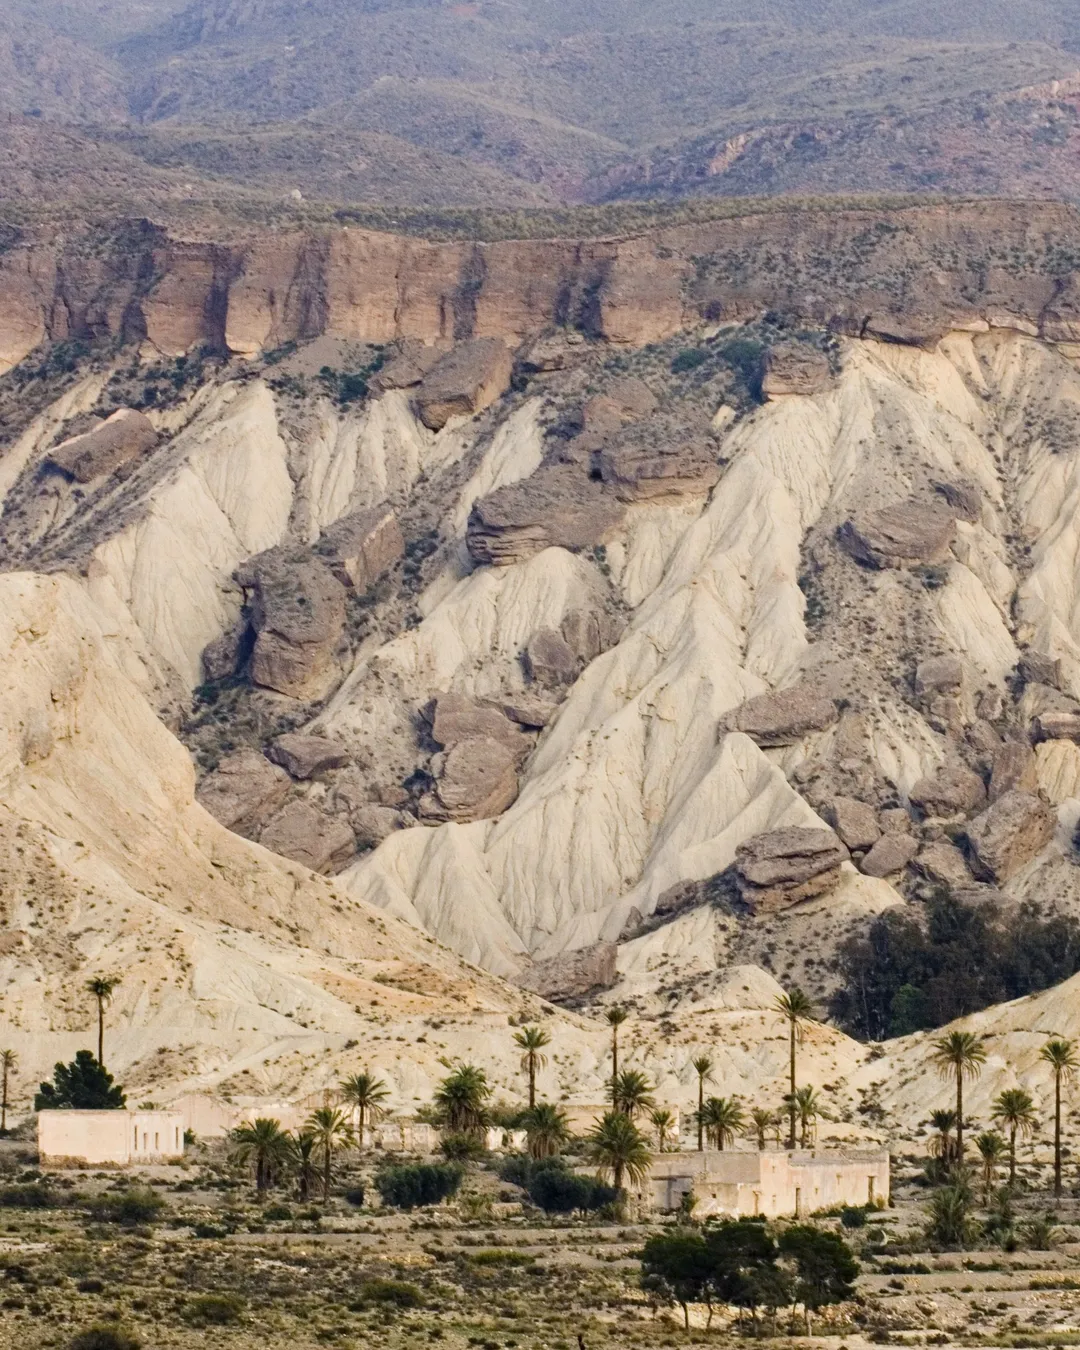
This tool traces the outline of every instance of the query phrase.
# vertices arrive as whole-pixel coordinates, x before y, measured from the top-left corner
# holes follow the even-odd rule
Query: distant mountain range
[[[50,183],[70,196],[158,201],[178,195],[315,198],[335,202],[522,207],[649,197],[879,191],[1076,197],[1077,94],[1069,79],[1080,67],[1080,0],[1044,0],[1019,7],[988,0],[954,8],[919,0],[675,0],[660,7],[635,0],[478,0],[474,3],[413,0],[102,0],[17,0],[0,19],[0,111],[10,114],[7,158],[28,160],[34,172],[10,175],[0,191],[8,200],[49,201]]]

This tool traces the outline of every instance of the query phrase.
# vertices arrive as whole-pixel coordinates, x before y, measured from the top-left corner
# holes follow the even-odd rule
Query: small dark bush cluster
[[[134,1336],[115,1325],[95,1324],[78,1333],[68,1344],[68,1350],[140,1350],[141,1342]]]
[[[532,1202],[547,1213],[567,1214],[579,1211],[589,1212],[598,1210],[617,1201],[618,1193],[613,1187],[604,1185],[592,1177],[579,1175],[571,1171],[560,1156],[533,1162],[528,1156],[516,1156],[507,1159],[500,1170],[501,1179],[524,1188]]]
[[[409,1164],[385,1168],[376,1173],[375,1184],[384,1204],[408,1210],[418,1207],[438,1204],[456,1194],[464,1177],[464,1168],[458,1163],[440,1164]]]
[[[240,1322],[244,1309],[244,1303],[242,1299],[231,1295],[207,1294],[192,1299],[184,1308],[184,1318],[195,1325],[228,1325]]]
[[[358,1208],[362,1207],[365,1202],[366,1194],[364,1186],[358,1184],[352,1186],[344,1191],[344,1198],[350,1204]]]
[[[58,1191],[49,1185],[41,1183],[8,1185],[0,1187],[0,1207],[7,1208],[42,1209],[69,1207],[73,1202],[73,1197]]]
[[[358,1305],[363,1306],[374,1304],[392,1305],[401,1308],[418,1308],[423,1306],[424,1301],[420,1290],[414,1285],[405,1281],[381,1278],[374,1278],[363,1282],[358,1291]]]
[[[87,1203],[87,1207],[92,1216],[100,1222],[109,1222],[127,1226],[136,1226],[151,1223],[158,1219],[165,1204],[163,1198],[148,1187],[133,1187],[125,1191],[93,1197]]]

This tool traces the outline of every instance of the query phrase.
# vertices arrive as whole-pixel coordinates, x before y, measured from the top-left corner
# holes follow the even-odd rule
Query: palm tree
[[[766,1135],[773,1126],[774,1122],[774,1112],[766,1108],[756,1107],[751,1110],[749,1119],[750,1123],[747,1129],[748,1136],[755,1137],[758,1151],[764,1151],[766,1147]]]
[[[797,1090],[795,1103],[800,1122],[800,1146],[803,1150],[809,1147],[809,1137],[811,1129],[820,1113],[820,1098],[812,1086],[806,1086]]]
[[[985,1052],[976,1036],[971,1032],[954,1031],[932,1042],[931,1058],[943,1078],[956,1077],[956,1163],[961,1169],[964,1165],[963,1118],[963,1086],[965,1078],[977,1079],[987,1058]]]
[[[931,1113],[929,1122],[936,1132],[930,1141],[929,1150],[932,1156],[940,1158],[946,1168],[950,1165],[953,1153],[952,1132],[956,1123],[956,1113],[951,1109],[938,1109]]]
[[[732,1142],[736,1133],[742,1129],[745,1123],[744,1112],[737,1098],[711,1097],[704,1102],[703,1117],[706,1136],[710,1143],[722,1152],[726,1143]]]
[[[996,1131],[990,1131],[979,1134],[975,1141],[976,1148],[982,1161],[984,1203],[988,1205],[996,1183],[996,1171],[998,1162],[1006,1150],[1006,1143]]]
[[[1016,1142],[1018,1133],[1025,1137],[1032,1133],[1037,1123],[1032,1096],[1021,1088],[1003,1090],[993,1103],[993,1119],[1008,1131],[1009,1157],[1009,1187],[1013,1187],[1015,1183],[1016,1155]]]
[[[9,1104],[9,1077],[17,1072],[18,1058],[16,1051],[9,1049],[0,1050],[0,1075],[2,1075],[2,1094],[0,1094],[0,1135],[7,1135],[6,1117]]]
[[[282,1129],[279,1120],[267,1118],[258,1118],[252,1122],[234,1129],[231,1134],[232,1148],[231,1156],[234,1163],[243,1166],[254,1166],[257,1191],[262,1193],[274,1184],[277,1178],[287,1167],[290,1161],[291,1143],[289,1135]]]
[[[624,1179],[628,1179],[634,1184],[639,1184],[647,1178],[651,1155],[647,1141],[629,1116],[620,1111],[614,1110],[607,1113],[599,1120],[586,1138],[589,1157],[603,1175],[612,1174],[615,1188],[622,1191]]]
[[[702,1054],[694,1058],[691,1062],[698,1079],[698,1128],[697,1147],[699,1152],[703,1151],[703,1133],[702,1112],[704,1101],[704,1086],[706,1081],[711,1080],[712,1072],[714,1065],[713,1060],[707,1055]]]
[[[1062,1193],[1061,1112],[1061,1094],[1062,1084],[1071,1081],[1080,1065],[1072,1040],[1052,1039],[1041,1050],[1040,1059],[1049,1064],[1054,1076],[1055,1098],[1054,1155],[1054,1195],[1060,1197]]]
[[[485,1072],[474,1065],[460,1063],[453,1065],[446,1064],[452,1071],[438,1086],[434,1098],[437,1114],[451,1133],[479,1135],[489,1122],[486,1104],[491,1092]]]
[[[529,1111],[536,1107],[536,1079],[538,1071],[546,1066],[547,1058],[541,1051],[550,1044],[550,1037],[545,1030],[537,1026],[527,1026],[514,1035],[514,1042],[523,1051],[520,1064],[528,1079]]]
[[[774,1010],[788,1024],[789,1038],[789,1129],[788,1148],[792,1150],[796,1147],[797,1092],[796,1071],[796,1048],[802,1041],[806,1024],[814,1019],[813,1006],[809,998],[797,986],[774,1000]]]
[[[305,1131],[313,1135],[315,1151],[321,1161],[324,1203],[329,1202],[334,1155],[337,1151],[354,1146],[355,1140],[351,1124],[345,1114],[338,1108],[326,1106],[313,1111],[305,1125]]]
[[[103,1050],[104,1028],[104,1008],[111,1000],[114,990],[123,982],[119,976],[99,976],[86,981],[85,989],[97,1000],[98,1020],[98,1063],[104,1066]]]
[[[318,1147],[316,1136],[309,1130],[303,1129],[290,1139],[289,1167],[297,1182],[298,1199],[303,1202],[310,1199],[312,1190],[319,1177],[318,1156]]]
[[[652,1093],[653,1089],[644,1073],[636,1070],[626,1070],[621,1073],[615,1081],[613,1087],[613,1108],[633,1118],[641,1111],[653,1107],[655,1103]]]
[[[558,1106],[547,1103],[539,1103],[526,1112],[522,1119],[522,1124],[526,1132],[528,1153],[534,1160],[557,1156],[571,1137],[566,1113]]]
[[[628,1018],[628,1012],[623,1006],[615,1005],[608,1009],[605,1015],[607,1021],[612,1030],[612,1069],[611,1082],[613,1101],[617,1082],[619,1076],[618,1061],[618,1029]]]
[[[667,1138],[674,1128],[675,1120],[673,1113],[665,1108],[655,1108],[650,1113],[649,1120],[656,1133],[658,1151],[662,1153],[666,1152]]]
[[[390,1094],[384,1081],[367,1071],[361,1072],[341,1082],[340,1089],[343,1102],[354,1109],[357,1116],[357,1147],[362,1152],[364,1145],[365,1126],[370,1122],[373,1126],[385,1113],[384,1103]]]

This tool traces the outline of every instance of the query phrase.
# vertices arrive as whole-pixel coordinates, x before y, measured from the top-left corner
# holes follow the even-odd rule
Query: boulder
[[[247,594],[255,637],[249,669],[253,683],[299,699],[321,693],[334,666],[334,651],[343,633],[345,617],[345,589],[323,563],[312,557],[292,557],[284,550],[274,549],[253,558],[236,570],[236,578]]]
[[[348,514],[328,528],[315,546],[315,551],[325,562],[337,580],[346,588],[363,592],[404,554],[404,540],[395,513],[385,505]]]
[[[757,696],[742,704],[726,717],[722,724],[722,732],[738,731],[747,734],[761,747],[780,747],[795,744],[810,732],[825,730],[838,720],[838,711],[834,701],[808,681],[803,681],[787,689]]]
[[[282,805],[290,791],[290,781],[287,775],[253,748],[236,752],[222,760],[216,769],[203,780],[196,793],[197,800],[220,823],[237,834],[256,839],[263,823]]]
[[[632,502],[662,497],[708,493],[719,479],[721,472],[716,441],[706,432],[688,430],[653,421],[633,425],[611,436],[597,454],[597,467],[602,479],[621,501]]]
[[[869,805],[852,797],[836,797],[828,809],[828,817],[838,836],[847,848],[854,851],[865,851],[871,849],[881,837],[876,811]]]
[[[1067,740],[1080,743],[1080,711],[1046,711],[1041,713],[1033,720],[1032,729],[1033,737],[1036,742],[1048,740]]]
[[[891,807],[883,809],[879,812],[879,823],[884,834],[911,833],[912,821],[909,813],[904,807]]]
[[[841,865],[848,857],[848,851],[834,832],[825,828],[786,827],[756,835],[737,847],[735,858],[735,878],[742,898],[756,913],[766,913],[787,908],[800,902],[826,893],[839,883]]]
[[[762,393],[766,399],[794,395],[811,396],[828,391],[834,385],[834,377],[827,353],[808,343],[793,340],[778,343],[766,351],[761,385]]]
[[[538,730],[548,725],[558,709],[558,703],[524,691],[502,707],[505,716],[527,730]]]
[[[364,804],[351,813],[349,819],[358,847],[362,849],[376,847],[391,834],[400,829],[416,824],[415,818],[404,812],[376,804]]]
[[[445,350],[432,346],[428,346],[417,340],[406,340],[400,344],[399,353],[371,377],[369,388],[377,395],[389,390],[416,387],[445,354]]]
[[[497,709],[481,705],[460,694],[451,692],[436,695],[426,707],[424,715],[431,728],[432,740],[442,748],[448,750],[462,741],[484,737],[500,742],[520,761],[532,746],[518,726]]]
[[[277,738],[265,753],[269,759],[285,768],[294,779],[306,780],[321,772],[342,767],[349,761],[349,750],[339,742],[321,736],[296,733],[288,733]]]
[[[605,533],[621,521],[625,508],[603,485],[590,479],[578,465],[557,465],[543,468],[526,480],[503,487],[473,504],[467,527],[466,540],[470,557],[479,565],[508,565],[524,561],[552,546],[579,552],[599,544]]]
[[[478,737],[457,743],[447,754],[437,781],[435,795],[445,819],[460,822],[495,818],[507,809],[517,797],[518,785],[513,752],[500,742],[488,737]]]
[[[922,845],[913,861],[913,867],[935,885],[946,887],[953,891],[972,886],[973,879],[962,851],[946,839],[936,839]]]
[[[1011,739],[1005,741],[998,746],[993,757],[991,778],[988,793],[989,802],[993,803],[1006,793],[1014,790],[1035,791],[1038,787],[1037,762],[1030,744],[1026,741]]]
[[[902,871],[913,859],[918,851],[918,843],[911,835],[899,834],[882,835],[860,862],[860,870],[866,875],[878,878],[883,878]]]
[[[612,988],[617,981],[617,946],[613,943],[600,943],[575,951],[570,951],[536,963],[516,978],[520,986],[549,1000],[578,999]]]
[[[1039,795],[1014,789],[1004,794],[968,825],[967,834],[973,871],[978,878],[1000,885],[1005,883],[1037,855],[1053,837],[1056,819],[1053,811]]]
[[[509,387],[512,374],[511,352],[499,338],[483,338],[459,345],[441,357],[423,376],[416,397],[420,418],[429,429],[439,431],[453,417],[475,415],[493,404]]]
[[[838,542],[857,562],[876,568],[903,568],[943,562],[948,556],[956,532],[955,513],[938,500],[912,499],[867,514],[859,519],[846,522],[838,532]]]
[[[956,694],[961,691],[964,681],[964,668],[959,658],[950,654],[931,657],[919,663],[915,676],[915,692],[921,698],[931,697],[938,694]]]
[[[538,631],[528,642],[522,656],[523,668],[528,679],[539,686],[553,690],[573,684],[577,679],[580,669],[578,658],[561,633],[546,628]]]
[[[978,523],[981,518],[982,497],[978,488],[968,482],[933,481],[931,485],[953,511],[957,518],[972,524]]]
[[[986,800],[986,792],[982,779],[960,762],[943,765],[933,777],[920,779],[912,788],[909,794],[910,800],[926,817],[947,818],[964,815],[983,806]]]
[[[340,818],[326,815],[305,801],[297,800],[288,804],[271,819],[261,833],[260,841],[263,846],[316,872],[332,874],[347,864],[356,853],[356,843],[352,830]]]
[[[1023,654],[1018,664],[1018,672],[1024,684],[1041,684],[1060,690],[1062,677],[1061,660],[1037,651],[1028,651]]]
[[[206,682],[215,682],[227,679],[238,674],[247,657],[246,644],[249,627],[246,619],[239,619],[231,628],[207,645],[202,654],[202,666]]]
[[[560,632],[567,645],[579,659],[583,666],[589,664],[601,654],[617,644],[623,632],[623,623],[601,609],[574,609],[566,614],[560,626]]]
[[[122,466],[142,456],[158,444],[158,432],[148,418],[139,411],[124,408],[119,410],[92,430],[63,442],[48,453],[48,459],[52,465],[79,483],[87,483],[97,478],[114,472]]]

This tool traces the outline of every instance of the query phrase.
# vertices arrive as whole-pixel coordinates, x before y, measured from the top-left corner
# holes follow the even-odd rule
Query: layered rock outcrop
[[[766,914],[782,910],[827,893],[839,884],[841,864],[848,859],[848,851],[834,832],[824,828],[786,827],[754,836],[738,846],[735,856],[735,873],[741,896],[755,914]]]
[[[422,422],[432,430],[441,430],[451,418],[475,415],[490,406],[509,386],[512,373],[512,357],[504,342],[496,338],[484,338],[457,346],[440,358],[422,377],[416,397],[416,402]]]
[[[864,515],[843,525],[838,536],[841,545],[857,562],[876,568],[909,567],[942,563],[948,555],[956,530],[954,512],[933,499],[912,499]]]
[[[380,575],[401,557],[404,551],[404,541],[399,523],[393,511],[383,505],[349,514],[337,521],[324,532],[315,547],[315,551],[342,585],[360,592],[366,591]]]
[[[49,463],[79,483],[87,483],[111,473],[153,449],[158,441],[158,431],[145,415],[132,409],[120,409],[90,431],[64,441],[49,452]]]
[[[801,682],[790,688],[758,696],[744,703],[725,719],[722,730],[743,732],[763,747],[780,747],[795,744],[811,732],[824,731],[839,719],[836,702],[811,682]]]
[[[275,549],[251,559],[237,570],[236,579],[248,595],[254,641],[250,661],[250,678],[256,684],[296,698],[310,697],[325,689],[333,674],[335,649],[343,631],[345,615],[345,588],[318,558],[291,555],[288,550]]]
[[[1008,881],[1037,855],[1054,836],[1055,814],[1041,797],[1032,793],[1014,790],[1004,794],[985,811],[968,824],[967,835],[972,865],[978,878],[1000,885]]]
[[[262,827],[283,803],[289,794],[290,786],[288,775],[270,763],[263,754],[253,749],[236,752],[222,760],[216,769],[205,778],[198,788],[197,798],[201,805],[225,827],[242,836],[257,839]]]
[[[590,480],[575,466],[558,466],[543,469],[522,482],[507,486],[475,503],[468,520],[467,545],[471,558],[480,565],[507,566],[527,560],[549,547],[562,547],[576,552],[595,546],[623,517],[625,507],[599,483]]]

